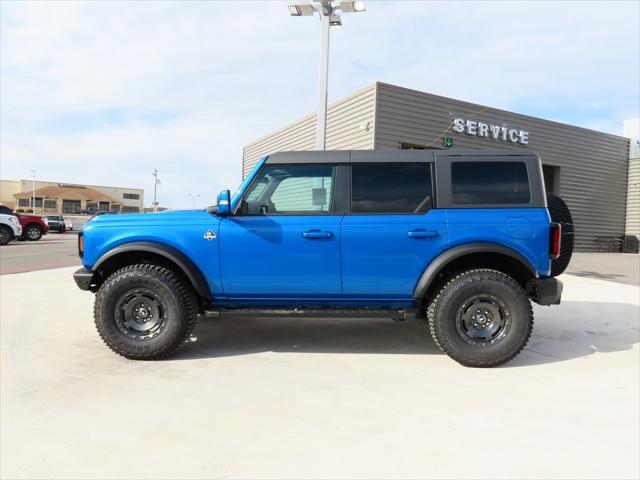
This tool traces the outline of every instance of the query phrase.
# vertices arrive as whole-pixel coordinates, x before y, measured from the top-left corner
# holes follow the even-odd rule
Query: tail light
[[[561,224],[557,223],[550,223],[550,250],[549,254],[551,259],[555,260],[560,256],[561,244],[561,237],[562,229]]]

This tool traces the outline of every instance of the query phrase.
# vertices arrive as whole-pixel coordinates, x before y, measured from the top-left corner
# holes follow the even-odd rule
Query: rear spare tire
[[[551,268],[551,276],[555,277],[563,273],[569,265],[574,247],[574,227],[572,215],[567,205],[562,198],[552,194],[547,194],[547,200],[548,208],[552,221],[561,225],[561,243],[560,254],[558,258],[552,261]]]

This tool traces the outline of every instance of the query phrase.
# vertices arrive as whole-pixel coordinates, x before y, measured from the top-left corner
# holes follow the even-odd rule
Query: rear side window
[[[457,204],[530,204],[530,191],[526,165],[522,162],[455,162],[451,164],[452,192],[453,202]]]
[[[424,213],[432,207],[431,168],[429,163],[377,163],[375,164],[352,164],[352,192],[351,209],[352,213]]]

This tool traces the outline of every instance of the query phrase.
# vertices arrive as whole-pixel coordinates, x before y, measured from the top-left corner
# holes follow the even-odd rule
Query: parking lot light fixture
[[[359,12],[364,12],[366,9],[365,1],[361,0],[356,0],[354,1],[340,1],[340,8],[344,13]]]
[[[312,0],[314,1],[292,3],[288,7],[291,16],[310,16],[317,12],[321,21],[319,80],[316,143],[317,150],[324,150],[326,146],[327,97],[329,50],[329,32],[331,26],[342,26],[341,13],[362,12],[366,10],[365,2],[361,0],[348,1],[340,0]]]
[[[291,16],[312,16],[316,11],[313,5],[312,5],[307,2],[301,2],[297,3],[288,5],[289,12]]]

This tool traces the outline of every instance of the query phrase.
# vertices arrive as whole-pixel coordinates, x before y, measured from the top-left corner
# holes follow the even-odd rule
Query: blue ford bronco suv
[[[275,153],[260,160],[232,197],[228,190],[219,193],[216,205],[201,211],[173,211],[160,213],[99,216],[84,226],[78,238],[83,267],[73,275],[79,288],[95,292],[94,318],[99,335],[114,352],[131,359],[156,359],[170,356],[188,338],[198,317],[239,316],[378,317],[426,319],[433,338],[442,351],[465,366],[490,367],[506,363],[521,351],[531,335],[533,324],[531,301],[544,305],[559,304],[563,285],[555,277],[567,267],[573,246],[571,213],[559,197],[546,197],[540,158],[530,151],[391,150],[387,151],[320,151]]]

